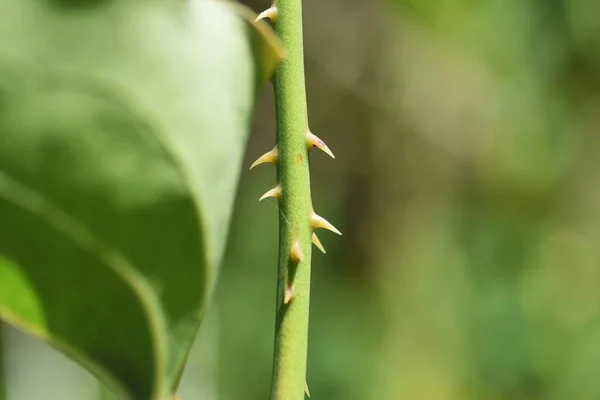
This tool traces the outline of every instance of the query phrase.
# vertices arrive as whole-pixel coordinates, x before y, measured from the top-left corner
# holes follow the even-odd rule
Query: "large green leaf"
[[[269,32],[248,23],[230,4],[211,0],[0,0],[0,317],[24,331],[47,342],[76,359],[104,381],[119,397],[144,400],[168,398],[173,391],[212,288],[223,249],[245,142],[257,87],[270,73],[281,53]]]

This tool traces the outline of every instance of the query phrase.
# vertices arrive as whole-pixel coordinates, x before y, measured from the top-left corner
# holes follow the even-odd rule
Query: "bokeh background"
[[[600,400],[600,3],[596,0],[304,0],[305,48],[309,119],[312,131],[326,141],[337,157],[335,161],[315,151],[311,156],[313,202],[316,210],[344,232],[343,236],[320,234],[328,255],[314,252],[307,382],[314,400]],[[213,306],[199,336],[181,391],[182,400],[268,400],[273,346],[277,249],[277,203],[257,203],[258,197],[275,182],[274,169],[263,167],[242,173],[228,248]],[[12,400],[109,398],[85,372],[44,347],[5,328],[4,366],[12,384]],[[272,92],[266,86],[261,95],[247,149],[245,166],[273,146],[275,136]],[[244,1],[258,12],[270,5],[267,1]]]

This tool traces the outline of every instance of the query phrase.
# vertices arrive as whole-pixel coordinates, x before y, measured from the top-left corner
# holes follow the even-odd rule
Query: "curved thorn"
[[[297,264],[301,262],[303,260],[304,256],[299,242],[295,241],[291,248],[290,253],[290,259],[293,263]]]
[[[287,287],[285,290],[284,299],[284,304],[288,304],[293,300],[294,296],[294,290],[292,285],[291,287]]]
[[[278,159],[278,153],[276,145],[272,150],[266,153],[261,156],[251,165],[249,169],[252,169],[257,166],[264,163],[273,163],[273,164],[277,163]]]
[[[281,198],[281,188],[278,184],[277,186],[271,189],[264,194],[260,197],[259,201],[261,201],[267,198],[272,197],[279,199]]]
[[[335,159],[335,157],[331,150],[328,147],[322,140],[315,135],[308,131],[306,135],[306,140],[307,146],[310,150],[313,146],[318,148],[324,152],[332,158]]]
[[[309,389],[307,384],[305,380],[305,385],[304,389],[305,393],[307,396],[308,397],[310,398],[311,397]]]
[[[269,18],[272,22],[273,23],[276,21],[278,13],[277,7],[274,5],[262,12],[258,15],[255,21],[256,22],[260,20],[265,18]]]
[[[329,230],[339,235],[342,235],[342,233],[330,223],[327,220],[313,212],[313,214],[311,218],[311,224],[313,228],[314,229],[321,228]]]
[[[326,254],[326,250],[317,236],[313,231],[312,236],[312,243],[324,254]]]

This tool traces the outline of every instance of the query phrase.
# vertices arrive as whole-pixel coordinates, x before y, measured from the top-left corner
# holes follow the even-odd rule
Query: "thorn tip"
[[[335,159],[335,157],[331,150],[329,148],[320,138],[308,131],[306,135],[307,146],[310,150],[313,146],[318,148],[324,152],[332,158]]]
[[[252,169],[257,166],[261,164],[267,163],[271,163],[276,164],[278,160],[278,153],[276,145],[272,150],[266,153],[261,156],[251,165],[249,169]]]
[[[311,222],[313,229],[321,228],[329,230],[339,235],[343,234],[329,222],[324,218],[320,216],[313,212],[312,219],[311,217]]]
[[[259,201],[261,201],[267,198],[272,197],[279,199],[281,198],[281,188],[278,184],[277,186],[271,189],[264,194],[260,197]]]
[[[293,287],[288,287],[285,289],[284,300],[284,304],[288,304],[293,300],[294,296],[294,291]]]
[[[305,394],[308,395],[306,396],[310,398],[311,397],[309,389],[307,384],[305,381],[305,388],[304,386]]]
[[[265,18],[269,18],[272,22],[273,23],[276,21],[278,13],[277,7],[274,5],[262,12],[258,15],[255,21],[256,22],[260,20]]]
[[[290,259],[293,263],[297,264],[301,262],[303,260],[304,256],[299,242],[295,241],[291,248],[290,253]]]
[[[324,254],[326,254],[326,250],[317,236],[313,231],[312,236],[312,243]]]

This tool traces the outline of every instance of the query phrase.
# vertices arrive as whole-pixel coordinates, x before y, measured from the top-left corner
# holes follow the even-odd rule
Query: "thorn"
[[[335,157],[331,150],[328,147],[322,140],[315,135],[308,131],[306,135],[306,141],[308,149],[311,149],[312,147],[316,147],[323,151],[324,152],[332,158],[335,159]]]
[[[329,230],[339,235],[342,235],[342,233],[324,218],[318,215],[313,211],[313,213],[311,219],[311,224],[313,228],[313,229],[322,228]]]
[[[284,300],[284,304],[288,304],[293,300],[294,296],[294,291],[293,287],[288,287],[285,289]]]
[[[313,232],[312,237],[312,243],[324,254],[326,254],[326,251],[324,247],[317,236],[316,233]]]
[[[305,393],[307,396],[308,397],[310,398],[311,397],[309,389],[307,384],[305,381],[305,385],[304,389]]]
[[[281,188],[278,184],[277,186],[271,189],[264,194],[260,197],[259,201],[261,201],[267,198],[272,197],[279,199],[281,198]]]
[[[304,256],[300,245],[298,241],[295,241],[291,248],[290,253],[290,258],[293,263],[296,264],[300,263],[303,260]]]
[[[266,153],[261,156],[251,165],[249,169],[253,169],[254,167],[264,163],[273,163],[273,164],[277,163],[278,159],[278,153],[276,145],[272,150]]]
[[[277,7],[274,5],[262,12],[258,15],[255,21],[256,22],[260,20],[265,18],[269,18],[273,24],[274,23],[275,23],[278,13]]]

